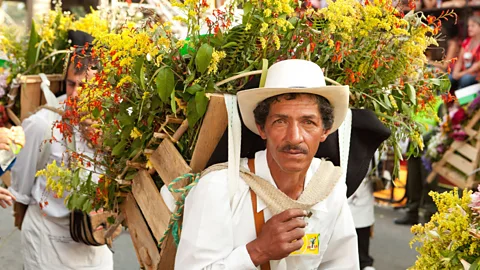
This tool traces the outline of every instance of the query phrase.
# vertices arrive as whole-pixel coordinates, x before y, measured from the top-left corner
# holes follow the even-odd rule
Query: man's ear
[[[259,132],[260,137],[264,140],[266,140],[266,134],[264,130],[264,128],[263,128],[258,124],[256,124],[257,128],[257,129]]]
[[[327,138],[330,133],[330,130],[327,130],[322,136],[321,134],[320,141],[320,142],[324,142]]]

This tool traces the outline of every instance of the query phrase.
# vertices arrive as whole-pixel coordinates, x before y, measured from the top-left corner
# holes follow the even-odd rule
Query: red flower
[[[463,108],[460,107],[455,113],[452,118],[451,121],[452,125],[458,125],[462,123],[466,118],[466,113]]]

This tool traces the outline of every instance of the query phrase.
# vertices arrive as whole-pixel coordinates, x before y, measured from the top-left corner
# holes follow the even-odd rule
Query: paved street
[[[376,221],[374,238],[371,244],[371,253],[375,260],[375,266],[377,270],[404,270],[413,264],[416,255],[415,251],[411,250],[408,245],[411,238],[410,230],[408,226],[399,226],[393,225],[392,219],[401,213],[394,212],[391,208],[376,207]],[[0,208],[0,261],[2,270],[22,270],[22,257],[20,253],[20,233],[13,226],[12,210]],[[114,252],[115,270],[138,270],[139,267],[129,234],[125,232],[114,243]]]

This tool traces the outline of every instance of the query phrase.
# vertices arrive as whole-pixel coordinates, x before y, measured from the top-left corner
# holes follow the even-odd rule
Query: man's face
[[[81,72],[77,74],[76,75],[76,71],[72,63],[70,65],[67,72],[66,83],[66,89],[67,97],[73,97],[73,98],[77,97],[78,93],[78,88],[82,87],[86,81],[94,77],[94,76],[96,72],[95,70],[89,69],[85,72]]]
[[[271,170],[278,170],[289,173],[296,172],[302,172],[308,168],[318,148],[320,143],[325,141],[328,134],[328,130],[324,130],[322,120],[316,99],[309,95],[302,94],[291,100],[287,100],[281,97],[278,102],[273,102],[270,106],[270,110],[266,120],[264,129],[257,125],[260,135],[267,142],[267,158]]]

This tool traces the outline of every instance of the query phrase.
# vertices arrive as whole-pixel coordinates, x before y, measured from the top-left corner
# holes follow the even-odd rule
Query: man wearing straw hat
[[[326,86],[322,70],[314,63],[302,60],[286,60],[272,65],[269,69],[264,87],[238,92],[238,101],[243,121],[248,128],[265,140],[267,150],[257,152],[254,159],[241,159],[240,179],[237,184],[231,185],[233,178],[229,177],[225,165],[215,165],[205,171],[199,181],[186,198],[182,231],[176,259],[175,269],[275,269],[279,270],[294,269],[358,269],[357,239],[352,217],[347,203],[344,176],[340,167],[336,167],[329,161],[313,158],[319,146],[332,132],[338,129],[347,114],[349,90],[348,86]]]

